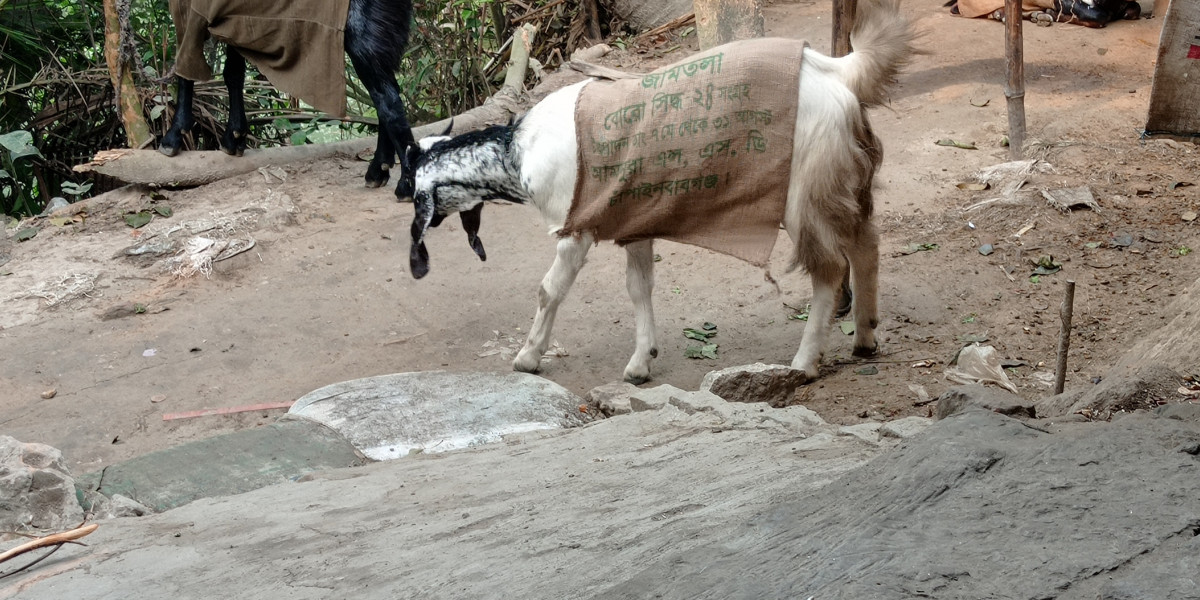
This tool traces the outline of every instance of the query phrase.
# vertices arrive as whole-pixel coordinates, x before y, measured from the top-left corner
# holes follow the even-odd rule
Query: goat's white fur
[[[783,224],[794,244],[793,266],[803,266],[812,276],[813,300],[807,327],[791,366],[815,379],[847,261],[854,287],[855,353],[870,353],[876,350],[878,249],[878,235],[870,219],[872,206],[871,187],[881,154],[866,119],[864,105],[880,102],[891,79],[912,51],[914,35],[899,11],[897,0],[863,0],[859,6],[859,22],[851,36],[856,52],[841,58],[828,57],[806,49],[801,67],[793,156]],[[516,127],[511,145],[525,202],[535,205],[554,233],[563,226],[573,199],[577,174],[577,144],[574,114],[576,99],[587,81],[558,90],[533,107]],[[588,234],[559,238],[556,259],[540,285],[538,309],[527,340],[513,364],[515,370],[535,373],[548,346],[557,309],[583,266],[594,238]],[[652,240],[628,244],[627,285],[636,313],[636,348],[624,371],[625,380],[640,383],[650,378],[650,360],[657,355],[651,293],[653,285],[653,259]],[[417,169],[417,190],[435,185],[438,169]]]

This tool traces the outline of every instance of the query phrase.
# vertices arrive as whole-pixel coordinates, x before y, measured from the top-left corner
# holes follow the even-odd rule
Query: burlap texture
[[[800,68],[805,42],[785,39],[755,39],[716,47],[637,79],[591,82],[582,89],[576,105],[575,120],[579,139],[577,184],[572,205],[562,232],[566,236],[589,230],[599,239],[624,243],[651,238],[667,239],[724,253],[764,267],[770,256],[784,212],[793,145]]]
[[[169,4],[176,29],[177,41],[176,74],[193,81],[212,80],[212,71],[203,54],[204,41],[209,37],[233,45],[278,89],[299,98],[317,109],[338,117],[345,115],[346,104],[345,93],[344,31],[350,0],[170,0]]]

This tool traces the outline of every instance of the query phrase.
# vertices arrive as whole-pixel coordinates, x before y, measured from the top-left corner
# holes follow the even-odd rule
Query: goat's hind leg
[[[844,263],[840,261],[819,269],[812,270],[811,275],[813,290],[813,296],[809,316],[802,338],[800,347],[791,364],[792,368],[803,372],[808,380],[816,379],[819,375],[819,364],[823,354],[824,343],[831,329],[838,292],[843,279]],[[856,293],[855,304],[861,300]]]
[[[624,380],[635,385],[643,383],[650,379],[650,361],[659,354],[656,346],[655,327],[652,303],[652,293],[654,278],[653,239],[626,244],[627,258],[627,288],[635,310],[636,334],[636,345],[635,350],[624,372]]]
[[[220,147],[224,153],[234,156],[243,156],[246,146],[249,129],[244,104],[244,87],[246,68],[246,60],[233,46],[226,46],[226,55],[223,76],[228,93],[229,105],[229,118],[221,140]]]
[[[538,372],[541,358],[549,346],[551,333],[558,308],[573,284],[578,273],[586,262],[586,256],[593,243],[592,235],[584,234],[578,237],[571,236],[559,240],[556,257],[553,264],[544,277],[538,293],[539,306],[526,342],[513,362],[513,370],[531,373]]]
[[[194,82],[176,75],[177,95],[177,102],[176,109],[171,126],[160,142],[158,148],[159,152],[170,157],[175,157],[182,150],[184,134],[190,132],[194,124],[193,106]]]
[[[878,279],[879,265],[878,234],[873,225],[868,223],[856,242],[847,253],[849,260],[854,290],[854,301],[853,306],[855,326],[855,337],[853,355],[861,357],[872,356],[878,351],[878,345],[875,335],[875,330],[878,325]]]

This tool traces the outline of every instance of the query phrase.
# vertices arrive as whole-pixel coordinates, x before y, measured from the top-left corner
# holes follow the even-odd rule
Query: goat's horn
[[[410,249],[410,268],[412,276],[416,279],[422,278],[429,273],[429,255],[423,240],[424,235],[434,217],[434,203],[427,193],[421,192],[414,197],[414,218],[410,230],[412,241],[412,245]]]
[[[481,214],[483,205],[482,201],[473,208],[469,210],[460,212],[460,216],[464,229],[467,233],[469,245],[472,249],[482,261],[486,261],[486,253],[478,234],[481,222]]]
[[[441,135],[444,136],[449,136],[453,128],[454,119],[452,118],[451,117],[450,121],[445,130]]]

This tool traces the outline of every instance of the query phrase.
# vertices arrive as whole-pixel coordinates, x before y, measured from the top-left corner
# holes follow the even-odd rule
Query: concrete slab
[[[362,465],[368,462],[345,438],[323,425],[305,420],[287,417],[276,423],[194,442],[141,456],[76,478],[77,490],[97,490],[106,496],[123,495],[159,512],[184,505],[201,498],[233,495],[292,480],[310,472]]]

